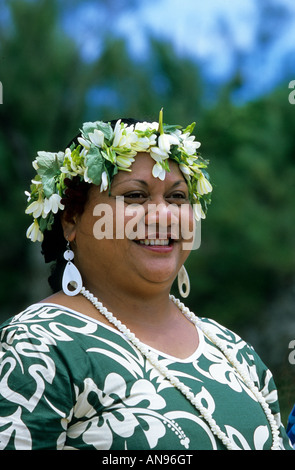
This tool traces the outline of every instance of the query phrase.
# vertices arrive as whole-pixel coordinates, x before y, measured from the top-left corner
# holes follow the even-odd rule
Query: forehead
[[[148,153],[139,153],[135,156],[135,160],[131,167],[131,172],[123,171],[119,171],[115,176],[113,180],[112,187],[120,183],[127,182],[134,179],[143,180],[147,183],[156,183],[175,182],[175,180],[181,180],[185,182],[183,175],[179,168],[177,163],[169,159],[168,161],[170,170],[169,173],[167,170],[164,182],[162,182],[159,178],[155,178],[152,174],[152,169],[156,162]]]

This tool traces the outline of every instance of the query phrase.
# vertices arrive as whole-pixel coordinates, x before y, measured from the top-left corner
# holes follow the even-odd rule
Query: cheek
[[[124,201],[115,199],[116,201],[108,199],[106,202],[101,202],[93,207],[92,214],[92,225],[93,235],[97,240],[101,240],[105,239],[109,240],[118,239],[124,239]]]
[[[196,222],[193,214],[193,210],[191,205],[182,205],[180,212],[180,229],[183,247],[183,251],[188,251],[193,250],[196,243],[196,237],[198,240],[198,236],[199,226]]]
[[[143,238],[145,233],[145,209],[143,205],[137,204],[130,204],[126,205],[123,198],[117,196],[115,205],[113,208],[113,237],[118,240],[122,240],[126,238],[130,240],[133,240],[137,238]]]
[[[187,240],[191,239],[194,232],[195,220],[194,222],[193,210],[190,204],[183,204],[180,206],[176,206],[173,210],[173,205],[171,213],[173,214],[171,218],[171,225],[175,227],[175,228],[179,233],[179,238]]]
[[[134,204],[126,205],[123,198],[117,196],[116,201],[109,202],[101,202],[86,210],[81,217],[77,231],[77,235],[79,239],[83,238],[88,243],[92,237],[94,241],[101,241],[122,240],[126,238],[133,239],[137,237],[142,232],[144,237],[145,225],[145,211],[143,206],[139,204]]]
[[[146,212],[143,205],[136,204],[132,204],[125,207],[123,216],[122,216],[124,227],[125,235],[129,240],[140,239],[145,238],[146,226],[145,220],[146,216]]]

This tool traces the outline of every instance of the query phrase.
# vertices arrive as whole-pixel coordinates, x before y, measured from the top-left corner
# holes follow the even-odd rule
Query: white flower
[[[212,186],[210,182],[206,179],[202,173],[201,172],[199,179],[198,178],[197,189],[198,193],[201,195],[209,193],[212,191]]]
[[[41,216],[44,206],[44,200],[40,191],[38,198],[38,200],[34,201],[26,208],[25,213],[28,214],[32,214],[35,219],[36,219]]]
[[[158,145],[160,149],[168,153],[170,153],[170,149],[171,145],[178,145],[180,144],[179,140],[176,135],[172,134],[161,134],[158,139]]]
[[[45,197],[42,215],[43,218],[46,218],[49,213],[51,212],[55,214],[57,213],[59,209],[63,210],[65,205],[61,204],[61,199],[60,195],[56,194],[52,194],[49,199]]]
[[[39,185],[43,184],[42,183],[42,181],[40,180],[33,179],[31,180],[32,184]]]
[[[185,151],[188,155],[193,155],[195,154],[197,149],[201,146],[201,143],[197,141],[195,141],[195,137],[190,135],[191,134],[187,133],[182,135],[183,142],[182,144]]]
[[[100,192],[101,192],[105,191],[108,187],[108,182],[107,173],[104,171],[102,174],[102,180],[100,188]]]
[[[158,147],[155,146],[150,148],[150,154],[153,159],[157,162],[161,162],[164,158],[165,159],[169,158],[169,154],[166,152],[162,150]]]
[[[155,146],[156,144],[156,136],[157,135],[153,134],[149,137],[148,136],[149,143],[149,147]]]
[[[84,175],[85,169],[83,159],[84,155],[89,151],[84,148],[79,154],[79,157],[73,153],[72,152],[70,148],[67,148],[65,152],[65,156],[63,164],[64,165],[60,167],[60,172],[65,174],[67,177],[79,175]],[[74,154],[74,159],[73,157]]]
[[[142,151],[146,150],[145,140],[140,144],[139,138],[134,131],[134,126],[127,126],[126,124],[122,125],[120,119],[116,124],[114,130],[114,137],[112,145],[112,149],[114,150],[117,155],[121,155],[128,158],[136,155],[138,151]],[[126,163],[128,166],[129,167],[131,163],[123,160],[122,168],[126,168]]]
[[[151,157],[156,161],[159,162],[164,159],[170,158],[169,157],[170,149],[171,145],[179,145],[179,140],[176,135],[162,134],[161,134],[158,139],[158,146],[151,147],[150,152]]]
[[[185,134],[182,134],[181,130],[176,128],[172,133],[171,131],[171,135],[174,135],[180,142],[181,137],[182,139]]]
[[[153,167],[152,171],[152,175],[156,178],[158,178],[163,181],[165,178],[166,173],[165,169],[161,166],[159,162],[157,162]]]
[[[86,149],[89,150],[90,148],[90,142],[81,137],[77,137],[79,138],[77,139],[80,144]]]
[[[38,171],[39,167],[37,161],[38,160],[34,160],[32,163],[33,168],[37,171]]]
[[[123,130],[125,129],[125,125],[121,126],[121,120],[118,120],[116,123],[114,130],[113,147],[125,146],[126,138],[127,137],[123,136]]]
[[[65,151],[65,158],[68,158],[71,162],[72,160],[72,158],[71,153],[72,153],[70,148],[67,148]]]
[[[88,153],[88,149],[84,148],[80,151],[80,156],[82,157],[86,157]]]
[[[133,156],[133,154],[129,155],[131,156],[125,155],[117,155],[116,159],[116,163],[118,166],[119,167],[123,169],[128,169],[134,161],[135,160]]]
[[[179,168],[186,178],[187,177],[193,175],[193,173],[189,167],[189,166],[182,163],[180,165],[179,163]]]
[[[41,232],[39,228],[38,221],[35,219],[33,223],[31,224],[27,230],[26,234],[27,238],[31,239],[33,242],[37,241],[42,242],[44,237],[42,232]]]
[[[201,204],[198,202],[193,204],[193,210],[195,219],[198,221],[201,219],[205,219],[205,213],[203,211]]]
[[[27,197],[27,201],[28,203],[31,199],[31,193],[27,191],[24,192],[24,193]]]
[[[73,161],[71,153],[71,151],[68,147],[65,152],[65,156],[66,166],[64,166],[60,167],[61,174],[62,173],[70,174],[73,176],[75,175],[77,171],[77,167]],[[70,171],[71,170],[73,171]]]
[[[191,168],[194,172],[196,172],[200,173],[200,163],[198,164],[199,163],[195,163],[199,160],[197,156],[192,155],[186,158],[186,162]]]
[[[150,122],[137,122],[135,126],[135,130],[138,130],[144,132],[147,130],[153,130],[157,131],[159,126],[158,122],[148,123]]]
[[[169,135],[165,134],[161,134],[158,139],[158,146],[163,152],[168,153],[170,152],[170,142]]]
[[[148,151],[148,149],[152,146],[156,144],[156,137],[153,133],[152,136],[150,138],[145,136],[146,137],[138,137],[136,141],[131,145],[132,150],[134,150],[137,152],[143,152]]]
[[[42,195],[40,192],[39,195],[38,200],[33,202],[29,205],[25,211],[26,214],[32,214],[35,219],[41,216],[45,219],[50,212],[57,213],[59,209],[63,210],[65,208],[61,203],[61,197],[57,194],[52,194],[49,199],[47,198],[43,199]]]
[[[86,167],[86,169],[84,171],[83,178],[86,183],[90,183],[90,184],[92,183],[92,179],[88,176],[88,167]]]
[[[91,142],[97,146],[97,147],[102,148],[104,143],[104,136],[103,132],[97,129],[95,129],[93,133],[89,133],[89,138]]]

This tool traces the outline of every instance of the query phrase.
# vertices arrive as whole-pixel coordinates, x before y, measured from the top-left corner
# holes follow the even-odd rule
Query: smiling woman
[[[152,291],[156,294],[164,290],[169,292],[175,276],[189,254],[188,250],[183,251],[181,230],[178,239],[172,231],[175,217],[170,209],[171,202],[177,199],[177,204],[173,204],[174,211],[184,204],[190,208],[188,215],[193,226],[193,212],[188,200],[188,187],[176,163],[172,162],[170,170],[163,182],[152,175],[153,161],[146,153],[138,153],[132,167],[132,172],[119,172],[114,178],[110,193],[106,191],[102,192],[94,185],[90,190],[83,214],[78,218],[71,220],[62,220],[63,229],[67,239],[75,243],[79,250],[75,249],[75,262],[88,288],[109,305],[113,304],[115,296],[123,300],[127,293],[131,288],[133,298],[139,298],[143,300],[150,297]],[[93,235],[94,231],[98,231],[97,224],[93,216],[98,206],[109,208],[108,217],[103,219],[103,223],[113,229],[113,236],[103,237],[98,241]],[[135,238],[131,235],[130,230],[134,220],[133,213],[135,209],[134,202],[136,202],[137,219],[139,224],[138,213],[141,217],[141,238]],[[114,235],[118,232],[115,221],[123,222],[125,235],[118,238]],[[112,275],[112,286],[116,285],[116,294],[109,287],[110,280],[106,275],[109,271]],[[117,197],[121,197],[125,200],[121,207],[122,211],[118,211]],[[122,314],[125,308],[121,305]],[[130,236],[125,236],[128,231]]]
[[[190,252],[187,246],[193,237],[195,221],[205,217],[212,189],[206,169],[209,164],[196,152],[200,145],[191,134],[194,125],[186,127],[164,125],[161,111],[158,123],[137,122],[85,123],[79,136],[65,152],[51,153],[39,152],[33,166],[37,174],[33,179],[26,212],[34,218],[26,236],[35,241],[41,241],[46,261],[55,261],[55,268],[50,280],[54,292],[52,296],[30,306],[1,326],[0,411],[0,449],[91,449],[110,450],[287,449],[291,448],[280,419],[276,390],[271,374],[251,347],[235,334],[211,320],[199,318],[169,293],[174,279],[179,276],[180,294],[189,294],[189,281],[184,264]]]

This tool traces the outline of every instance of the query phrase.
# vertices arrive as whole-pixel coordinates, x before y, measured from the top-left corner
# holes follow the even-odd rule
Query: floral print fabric
[[[186,398],[177,390],[116,330],[79,313],[53,304],[35,304],[1,326],[0,395],[0,449],[83,449],[118,450],[176,450],[223,449],[223,445],[212,433],[208,425]],[[271,449],[272,439],[270,428],[262,408],[220,351],[199,331],[200,343],[198,349],[191,357],[181,360],[157,351],[159,361],[164,364],[201,399],[223,431],[233,440],[237,449]],[[230,331],[222,327],[212,320],[204,319],[214,333],[227,343],[264,395],[280,426],[280,417],[276,391],[272,376],[251,347]],[[285,430],[281,427],[281,448],[291,449]]]
[[[295,448],[295,405],[288,419],[287,429],[287,433],[294,448]]]

